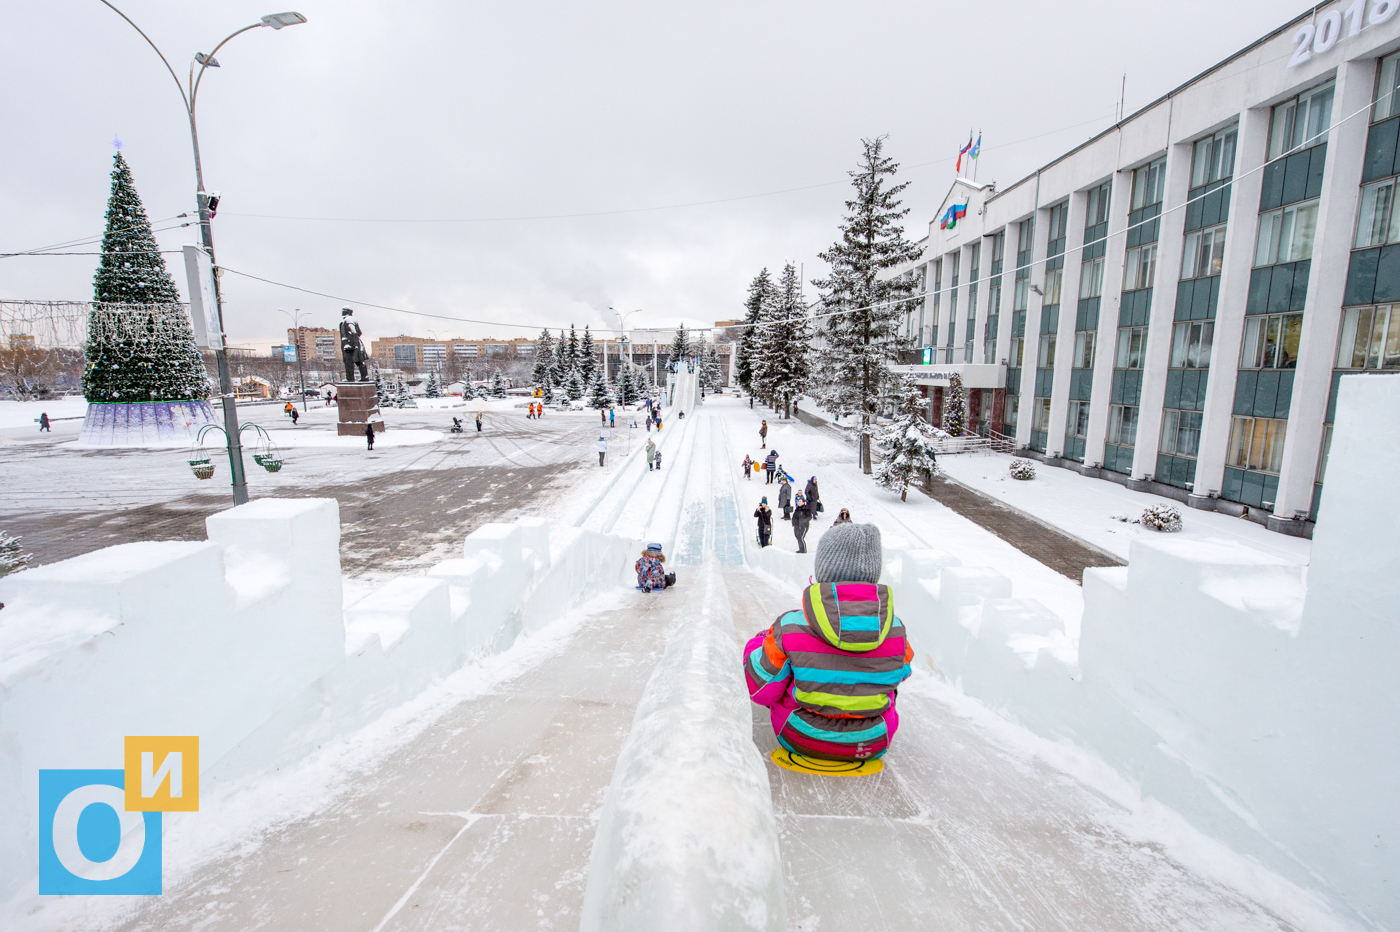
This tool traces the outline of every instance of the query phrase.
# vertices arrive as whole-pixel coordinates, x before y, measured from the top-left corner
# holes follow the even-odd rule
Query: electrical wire
[[[0,254],[2,258],[47,254],[52,250],[88,245],[100,242],[109,235],[125,237],[134,233],[140,233],[142,224],[134,224],[130,226],[93,235],[33,248],[29,250]],[[188,212],[148,223],[154,225],[188,217]],[[158,229],[152,229],[153,234],[192,225],[189,223]]]

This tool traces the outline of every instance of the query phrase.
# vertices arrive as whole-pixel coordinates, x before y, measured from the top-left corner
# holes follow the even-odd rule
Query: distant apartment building
[[[376,364],[385,368],[430,371],[445,368],[450,357],[457,366],[471,365],[479,360],[533,358],[536,341],[527,338],[466,340],[460,338],[438,339],[402,335],[372,340],[371,355]]]
[[[299,327],[287,329],[287,344],[295,346],[299,359],[308,364],[320,364],[333,365],[341,363],[341,356],[338,346],[338,331],[319,327]]]

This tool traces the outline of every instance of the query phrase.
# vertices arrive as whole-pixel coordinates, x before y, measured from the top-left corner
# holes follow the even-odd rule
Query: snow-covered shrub
[[[1177,532],[1182,530],[1182,516],[1179,510],[1174,506],[1162,503],[1149,506],[1143,513],[1139,523],[1155,530],[1165,532]]]
[[[1027,460],[1019,459],[1014,459],[1010,465],[1010,474],[1012,478],[1020,480],[1032,480],[1035,476],[1035,468],[1033,463]]]
[[[30,562],[32,555],[22,549],[20,536],[11,536],[0,531],[0,577],[27,568]]]

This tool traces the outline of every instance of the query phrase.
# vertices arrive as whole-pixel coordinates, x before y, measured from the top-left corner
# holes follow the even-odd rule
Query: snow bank
[[[1394,608],[1400,601],[1400,500],[1388,471],[1400,456],[1400,431],[1378,429],[1400,411],[1400,377],[1348,376],[1342,379],[1327,478],[1311,567],[1228,540],[1141,537],[1132,542],[1128,567],[1085,570],[1083,623],[1077,652],[1056,617],[1034,600],[1009,599],[1010,581],[993,570],[904,553],[896,582],[896,602],[920,661],[970,695],[1044,736],[1083,746],[1202,831],[1306,888],[1321,890],[1344,915],[1384,927],[1400,927],[1399,860],[1393,850],[1400,833],[1400,804],[1392,787],[1400,762],[1400,682],[1393,670],[1400,643]]]
[[[64,418],[83,418],[87,408],[87,401],[79,395],[59,399],[39,400],[23,402],[8,400],[0,400],[0,429],[13,428],[26,428],[38,432],[38,420],[41,413],[48,413],[51,419]]]
[[[0,899],[35,890],[39,769],[120,767],[126,735],[199,735],[202,780],[212,787],[299,761],[319,746],[363,725],[474,660],[509,647],[520,632],[543,628],[602,591],[628,581],[636,542],[575,528],[552,538],[540,519],[483,526],[466,539],[462,557],[441,562],[424,577],[396,578],[348,606],[342,605],[338,504],[332,499],[261,499],[209,517],[206,542],[161,542],[121,545],[5,577],[0,587],[0,742],[6,750],[0,788]]]
[[[752,738],[752,713],[741,671],[727,595],[711,561],[702,572],[703,595],[694,601],[694,617],[680,627],[648,682],[614,772],[597,828],[580,928],[584,930],[781,930],[786,928],[778,835],[766,765]]]

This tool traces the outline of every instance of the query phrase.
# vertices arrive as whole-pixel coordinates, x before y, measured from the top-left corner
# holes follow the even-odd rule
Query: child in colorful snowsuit
[[[890,588],[877,583],[882,567],[880,532],[874,525],[847,524],[832,527],[819,541],[814,564],[816,583],[804,590],[801,609],[784,613],[770,628],[751,639],[744,649],[744,669],[752,701],[770,709],[771,723],[779,744],[791,753],[824,760],[863,761],[884,756],[899,726],[895,703],[898,684],[909,676],[912,654],[902,622],[894,615]]]
[[[638,582],[638,588],[645,592],[664,589],[667,585],[664,566],[665,558],[661,543],[650,543],[642,553],[635,565]]]

